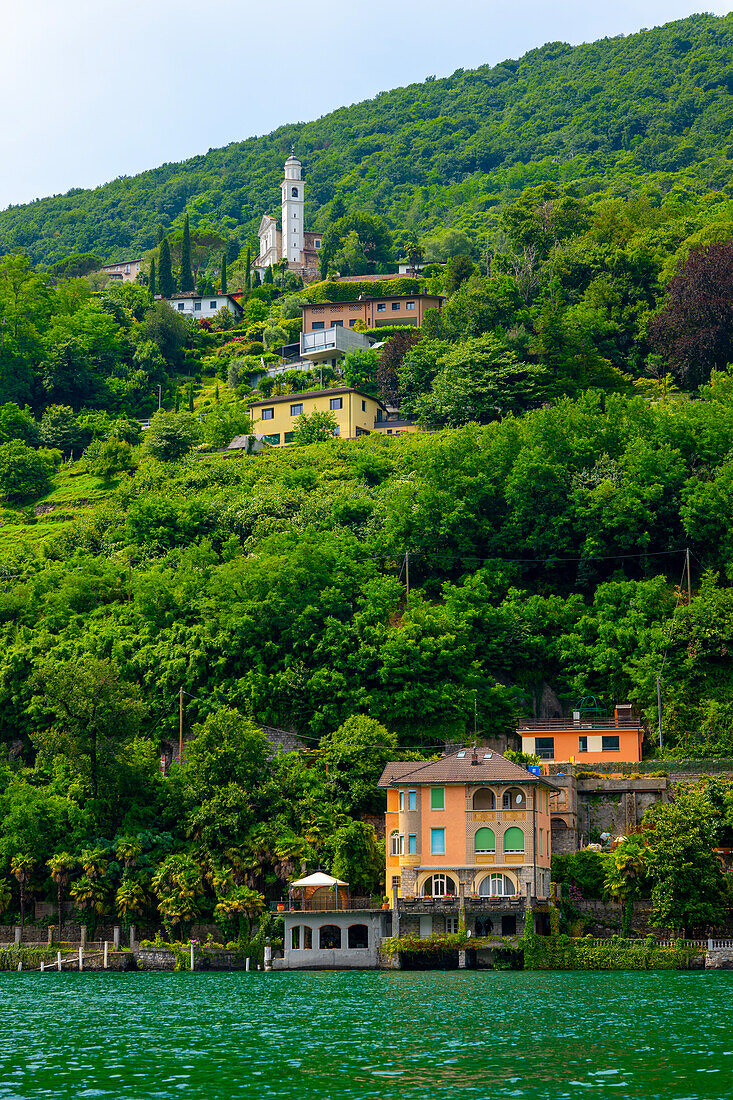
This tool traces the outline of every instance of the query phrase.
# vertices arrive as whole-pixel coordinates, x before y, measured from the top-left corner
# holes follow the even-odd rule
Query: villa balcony
[[[370,344],[368,337],[364,334],[351,329],[335,326],[330,328],[301,334],[300,341],[300,352],[301,358],[314,362],[330,359],[344,355],[355,349],[369,348]]]
[[[536,899],[527,899],[521,895],[513,895],[503,896],[497,895],[482,897],[465,897],[464,904],[466,913],[477,914],[481,913],[520,914],[524,913],[528,900],[534,906]],[[449,895],[441,897],[398,898],[398,908],[400,915],[423,915],[434,914],[457,915],[459,910],[459,899],[457,895]]]

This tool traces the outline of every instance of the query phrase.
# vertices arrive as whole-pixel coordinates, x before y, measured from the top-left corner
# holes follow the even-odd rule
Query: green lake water
[[[717,1100],[733,1096],[733,972],[651,973],[317,972],[305,973],[0,974],[0,1099],[45,1097],[222,1100],[231,1097],[403,1100],[496,1100],[502,1098],[630,1097],[636,1100]]]

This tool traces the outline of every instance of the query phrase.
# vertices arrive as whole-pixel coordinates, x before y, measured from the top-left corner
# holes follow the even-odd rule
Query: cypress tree
[[[254,273],[254,278],[253,285],[255,288],[261,286],[261,280],[259,270],[255,268]]]
[[[188,216],[187,214],[184,223],[184,237],[182,245],[180,245],[180,277],[177,281],[184,293],[194,289],[194,276],[192,270],[190,270],[190,230],[188,224]]]
[[[151,299],[154,299],[156,292],[156,269],[155,258],[153,257],[151,261],[149,280],[149,291]]]
[[[188,410],[191,414],[194,412],[194,384],[192,379],[189,384],[188,393]]]
[[[251,250],[248,244],[246,252],[246,276],[245,287],[247,291],[251,290],[252,283],[251,274]]]
[[[220,396],[219,385],[217,381],[215,389],[215,402],[218,403],[220,402]]]
[[[160,246],[165,235],[162,225],[159,222],[156,228],[156,246]]]
[[[227,262],[226,253],[223,252],[221,264],[221,292],[226,295],[227,292]]]
[[[265,271],[263,280],[265,284],[273,284],[273,277],[272,266],[269,264]]]
[[[170,248],[167,237],[164,237],[161,243],[160,248],[158,276],[159,290],[163,298],[170,298],[177,288],[172,274]]]

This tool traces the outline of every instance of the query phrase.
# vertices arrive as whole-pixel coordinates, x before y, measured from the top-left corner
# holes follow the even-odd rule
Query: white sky
[[[576,43],[650,27],[703,10],[725,15],[733,4],[663,0],[427,0],[397,3],[393,0],[268,0],[55,0],[0,0],[0,100],[4,105],[0,127],[0,208],[77,187],[88,187],[271,130],[284,123],[311,120],[335,108],[414,81],[513,57],[554,39]]]

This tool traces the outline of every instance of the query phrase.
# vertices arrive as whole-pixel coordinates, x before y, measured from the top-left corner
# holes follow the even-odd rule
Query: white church
[[[319,254],[322,234],[304,231],[305,188],[302,172],[302,163],[292,152],[284,167],[284,177],[281,187],[282,200],[281,207],[281,228],[278,228],[277,218],[268,214],[263,216],[259,227],[260,253],[253,263],[262,276],[268,266],[273,266],[283,258],[287,257],[289,269],[301,275],[305,283],[319,278]]]

